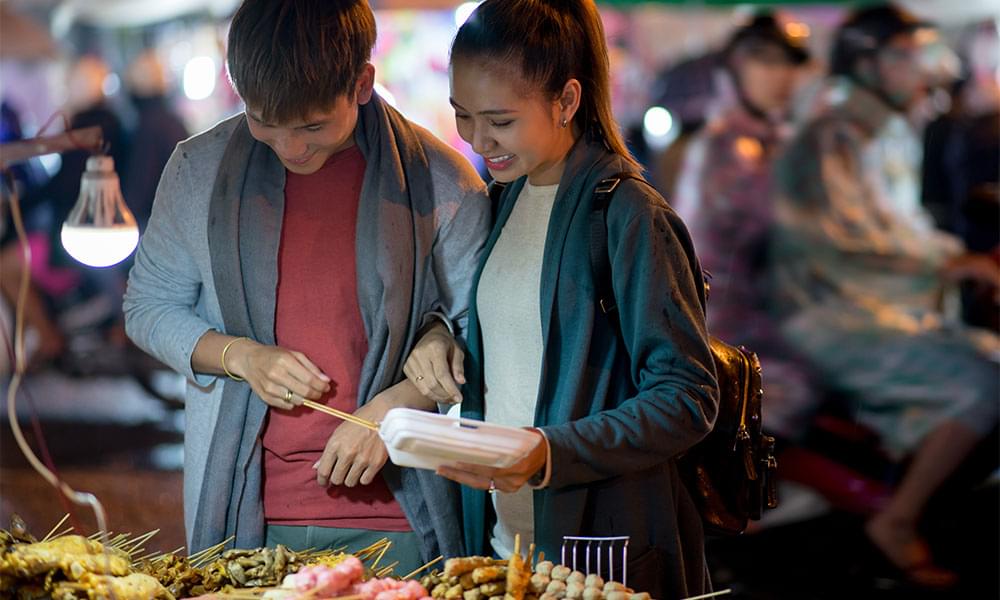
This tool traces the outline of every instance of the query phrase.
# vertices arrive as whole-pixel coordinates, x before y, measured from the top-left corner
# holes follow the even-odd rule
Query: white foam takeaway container
[[[441,464],[458,462],[473,463],[500,468],[509,467],[528,454],[536,438],[533,434],[521,428],[492,424],[481,421],[404,408],[397,408],[389,411],[380,424],[379,433],[386,444],[390,459],[395,465],[435,470]]]

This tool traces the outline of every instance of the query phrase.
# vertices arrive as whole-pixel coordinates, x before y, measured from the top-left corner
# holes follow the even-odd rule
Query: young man
[[[389,106],[373,92],[374,69],[369,61],[376,35],[374,17],[365,0],[246,0],[232,19],[227,57],[231,79],[247,111],[179,145],[163,173],[148,229],[140,245],[125,300],[128,333],[137,344],[188,377],[185,453],[185,518],[190,550],[199,550],[234,535],[237,548],[285,543],[295,547],[362,547],[384,536],[393,540],[398,573],[440,554],[461,553],[456,516],[458,492],[436,474],[386,465],[386,450],[376,433],[300,406],[305,397],[378,422],[392,406],[435,407],[403,380],[402,364],[419,331],[435,313],[459,328],[464,321],[468,288],[488,226],[489,208],[482,180],[461,156]]]
[[[982,438],[997,426],[999,370],[994,358],[1000,343],[989,331],[946,326],[935,306],[942,280],[972,277],[997,281],[996,265],[981,257],[964,254],[958,240],[935,231],[918,200],[919,141],[904,117],[928,86],[921,59],[925,43],[934,32],[905,11],[891,6],[875,6],[856,12],[837,32],[831,63],[834,76],[831,105],[805,126],[777,164],[777,225],[770,256],[777,274],[774,287],[786,311],[781,333],[815,364],[828,385],[856,401],[856,418],[880,432],[884,446],[899,457],[911,456],[913,460],[885,508],[868,520],[865,530],[873,545],[907,578],[920,585],[939,587],[954,584],[955,574],[936,566],[917,525],[928,500]]]

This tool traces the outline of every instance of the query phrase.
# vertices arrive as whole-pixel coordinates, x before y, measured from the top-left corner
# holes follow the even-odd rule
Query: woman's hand
[[[525,457],[510,467],[499,469],[487,466],[467,463],[457,463],[437,468],[437,474],[467,486],[474,488],[488,490],[493,489],[509,493],[516,492],[541,470],[545,468],[548,452],[548,440],[536,428],[526,428],[537,436],[536,443]]]
[[[454,338],[443,323],[437,322],[428,329],[416,344],[404,365],[403,371],[407,377],[423,395],[437,402],[446,403],[458,403],[463,400],[458,386],[465,383],[464,370],[464,353]]]
[[[317,400],[331,389],[332,381],[302,353],[275,346],[263,345],[248,339],[242,339],[235,342],[227,353],[226,362],[229,369],[233,374],[245,379],[256,393],[271,407],[287,410],[301,405],[304,399]]]

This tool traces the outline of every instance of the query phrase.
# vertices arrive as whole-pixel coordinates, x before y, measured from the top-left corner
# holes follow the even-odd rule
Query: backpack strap
[[[623,179],[633,179],[649,185],[638,173],[622,172],[600,180],[595,186],[590,217],[590,257],[597,295],[598,306],[604,314],[610,315],[618,309],[614,294],[607,238],[607,211],[614,193]]]
[[[607,233],[607,211],[614,193],[623,180],[632,179],[651,187],[653,186],[639,174],[632,172],[621,172],[599,181],[595,186],[590,220],[590,256],[599,307],[603,313],[609,315],[618,309],[614,295],[610,261],[608,254]],[[711,273],[702,267],[701,276],[704,283],[706,298],[710,289]]]

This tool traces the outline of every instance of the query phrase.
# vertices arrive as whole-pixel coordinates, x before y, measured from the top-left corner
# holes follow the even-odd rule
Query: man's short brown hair
[[[230,80],[245,103],[261,114],[256,115],[268,123],[284,123],[306,118],[310,112],[327,110],[339,96],[350,93],[365,64],[369,62],[376,38],[376,24],[368,0],[244,0],[232,19],[228,40],[227,62]]]

